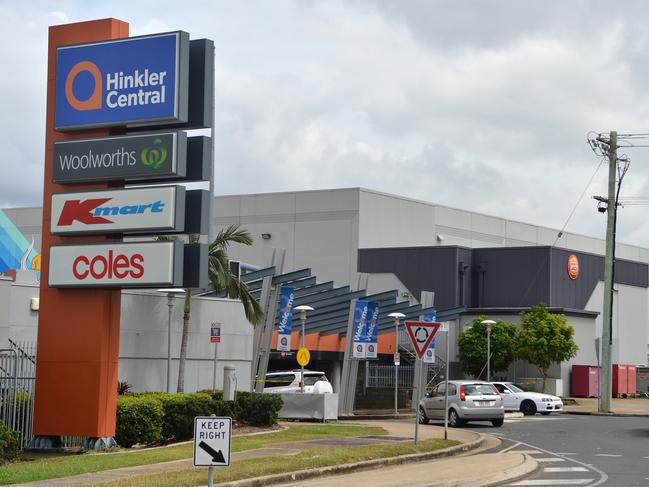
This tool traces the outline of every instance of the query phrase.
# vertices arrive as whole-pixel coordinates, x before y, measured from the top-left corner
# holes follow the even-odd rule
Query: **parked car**
[[[300,393],[300,383],[301,369],[296,369],[298,370],[270,372],[266,374],[263,392],[268,393]],[[305,393],[333,393],[333,389],[324,372],[318,371],[304,370]]]
[[[547,394],[526,391],[521,387],[511,382],[491,382],[502,395],[505,408],[508,411],[519,411],[526,415],[533,415],[538,412],[544,415],[548,415],[553,412],[563,412],[563,404],[561,398]]]
[[[446,413],[444,408],[446,385],[445,381],[438,384],[419,402],[419,422],[424,425],[432,419],[444,419],[444,415],[448,413],[448,424],[452,427],[460,426],[469,421],[490,421],[494,427],[502,427],[504,420],[504,409],[501,396],[493,386],[487,382],[463,380],[453,380],[448,382],[448,412]]]

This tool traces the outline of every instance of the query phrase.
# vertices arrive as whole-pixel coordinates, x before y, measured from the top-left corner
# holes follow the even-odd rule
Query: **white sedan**
[[[521,411],[525,416],[537,414],[537,411],[543,415],[548,415],[552,412],[563,412],[563,404],[561,398],[547,394],[525,391],[521,388],[510,382],[492,382],[503,398],[503,403],[506,411]]]

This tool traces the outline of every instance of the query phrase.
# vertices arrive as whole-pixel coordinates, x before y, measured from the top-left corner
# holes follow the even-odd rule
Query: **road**
[[[629,487],[649,485],[649,418],[630,417],[577,416],[565,414],[545,417],[539,416],[507,419],[502,428],[494,428],[486,423],[469,424],[466,428],[497,435],[503,442],[499,447],[490,451],[524,451],[536,458],[540,465],[539,471],[527,479],[509,484],[513,486],[558,486],[579,485],[590,487],[603,485],[607,487]]]

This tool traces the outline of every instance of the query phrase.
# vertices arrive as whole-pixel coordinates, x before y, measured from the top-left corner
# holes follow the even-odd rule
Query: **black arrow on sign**
[[[217,451],[210,447],[206,442],[202,441],[197,445],[201,448],[211,456],[214,463],[226,463],[224,456],[221,450]]]

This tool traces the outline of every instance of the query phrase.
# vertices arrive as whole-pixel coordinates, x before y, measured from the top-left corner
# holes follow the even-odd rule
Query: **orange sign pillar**
[[[57,185],[52,182],[53,148],[54,141],[93,136],[106,136],[116,133],[108,129],[62,133],[54,131],[56,50],[58,46],[128,37],[129,24],[115,19],[105,19],[50,27],[48,50],[47,107],[46,117],[42,241],[42,258],[34,420],[34,447],[58,446],[58,437],[66,435],[96,438],[114,437],[115,431],[118,367],[120,309],[120,291],[95,289],[54,289],[48,287],[49,249],[53,244],[107,242],[107,237],[58,237],[50,235],[51,195],[55,192],[68,192],[90,188],[99,189],[108,187],[106,183],[67,185]]]

